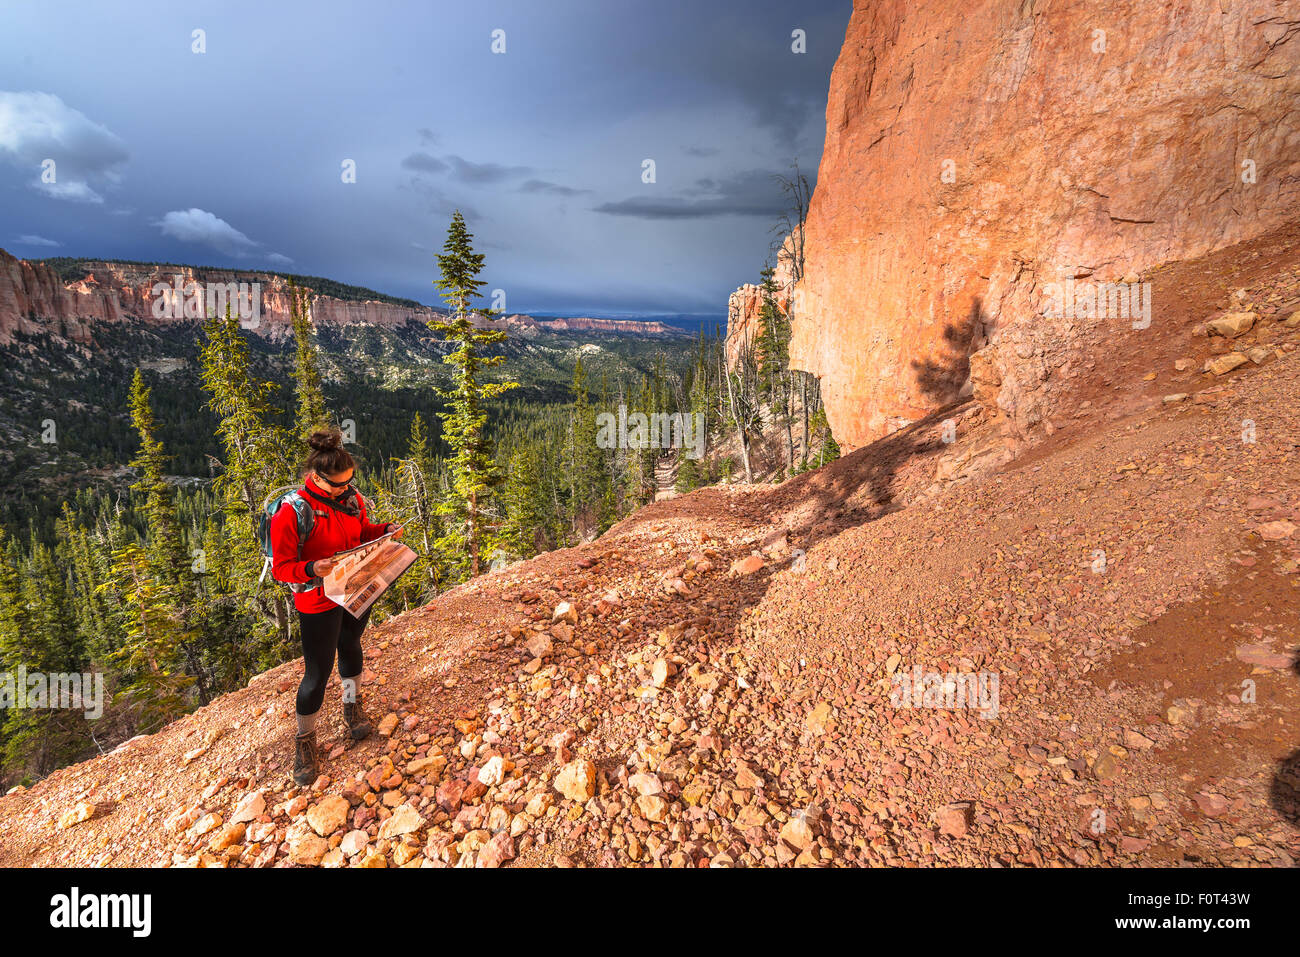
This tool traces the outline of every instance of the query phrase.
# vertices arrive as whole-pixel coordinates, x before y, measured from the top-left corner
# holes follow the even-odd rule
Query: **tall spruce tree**
[[[132,422],[140,441],[140,448],[131,463],[139,478],[131,489],[142,496],[146,529],[143,550],[154,587],[132,587],[121,597],[129,603],[131,596],[146,598],[157,605],[153,613],[174,620],[177,633],[182,636],[177,645],[185,671],[193,680],[202,704],[208,703],[213,695],[209,672],[211,654],[201,631],[194,624],[204,616],[197,600],[197,588],[191,563],[186,554],[183,530],[177,519],[172,487],[167,483],[164,468],[167,458],[162,443],[157,439],[150,389],[145,385],[142,373],[138,368],[133,379],[129,400]],[[140,609],[130,609],[130,614],[138,620]]]
[[[200,355],[202,385],[210,397],[208,406],[219,418],[217,435],[224,452],[212,487],[223,515],[222,529],[227,539],[226,555],[231,565],[231,576],[243,584],[237,594],[240,603],[257,616],[257,658],[270,666],[292,647],[287,599],[279,589],[256,588],[264,560],[256,541],[256,519],[268,494],[292,480],[295,445],[287,431],[272,424],[273,411],[268,401],[273,385],[253,377],[247,344],[228,306],[225,317],[213,317],[204,324],[205,342]],[[279,649],[271,644],[278,637]]]
[[[515,381],[485,382],[481,377],[484,370],[499,365],[505,357],[483,355],[484,349],[507,340],[505,331],[475,328],[470,305],[486,282],[477,278],[483,267],[484,256],[473,251],[472,238],[458,209],[453,215],[442,254],[437,255],[441,278],[434,281],[452,313],[447,321],[431,320],[428,325],[457,347],[443,361],[454,367],[452,390],[437,390],[449,403],[448,411],[438,413],[443,423],[443,436],[453,453],[449,462],[452,492],[440,510],[453,518],[442,541],[445,547],[465,551],[470,578],[480,574],[482,555],[490,549],[493,532],[490,522],[492,497],[502,478],[494,458],[494,444],[488,435],[485,402],[519,385]],[[485,318],[496,314],[495,309],[473,310]]]

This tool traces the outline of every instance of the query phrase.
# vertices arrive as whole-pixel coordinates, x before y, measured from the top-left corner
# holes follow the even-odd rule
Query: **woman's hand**
[[[403,536],[404,532],[404,527],[400,527],[392,534],[392,538],[399,539]]]
[[[335,565],[333,561],[329,559],[318,559],[313,562],[313,571],[317,577],[324,577],[329,574]]]

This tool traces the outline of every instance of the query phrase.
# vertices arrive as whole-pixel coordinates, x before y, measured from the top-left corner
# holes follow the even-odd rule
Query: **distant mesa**
[[[623,320],[587,317],[542,319],[520,314],[516,314],[487,321],[498,326],[502,325],[514,331],[537,330],[548,332],[572,332],[598,334],[653,336],[684,336],[690,334],[682,330],[657,321]]]

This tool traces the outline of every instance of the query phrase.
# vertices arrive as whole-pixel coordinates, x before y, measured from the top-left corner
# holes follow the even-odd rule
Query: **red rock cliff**
[[[856,0],[828,95],[825,147],[806,225],[806,272],[794,295],[792,365],[822,376],[822,392],[835,434],[848,447],[858,447],[943,404],[966,386],[971,364],[977,369],[973,386],[1001,410],[1010,436],[1030,436],[1051,410],[1052,374],[1069,356],[1070,324],[1042,317],[1048,284],[1066,275],[1096,281],[1131,279],[1155,264],[1197,255],[1249,238],[1296,216],[1300,189],[1300,2],[1296,0],[1056,0],[1046,3],[1029,0]]]
[[[276,339],[291,335],[289,281],[276,274],[162,265],[137,265],[115,262],[89,262],[89,276],[65,285],[51,265],[20,260],[0,249],[0,343],[11,341],[14,331],[32,332],[61,328],[71,338],[85,341],[94,322],[122,322],[169,323],[179,317],[155,318],[155,284],[163,283],[174,288],[178,274],[182,290],[192,282],[215,284],[260,282],[260,312],[258,324],[246,324],[250,331]],[[312,295],[311,316],[316,325],[344,325],[363,323],[392,328],[411,322],[423,323],[444,313],[429,307],[372,300],[342,300],[322,295]],[[661,323],[586,317],[539,319],[525,315],[511,315],[491,322],[517,335],[531,335],[541,332],[568,332],[654,336],[679,336],[687,333]]]
[[[283,277],[274,274],[162,265],[138,265],[112,262],[88,263],[88,277],[65,285],[52,267],[40,262],[26,262],[0,250],[0,342],[9,341],[14,331],[34,332],[50,328],[52,323],[62,323],[71,338],[83,339],[94,322],[142,321],[152,323],[176,322],[175,317],[154,318],[155,284],[174,285],[176,275],[180,275],[182,289],[192,282],[216,283],[261,283],[260,322],[250,330],[274,338],[291,334],[289,285]],[[393,327],[412,321],[425,321],[436,314],[431,308],[376,301],[348,301],[325,296],[312,296],[312,318],[317,325],[340,325],[361,322]]]

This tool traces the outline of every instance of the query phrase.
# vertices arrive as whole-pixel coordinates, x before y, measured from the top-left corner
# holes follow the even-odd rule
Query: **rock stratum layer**
[[[966,387],[999,411],[1011,442],[1051,430],[1052,397],[1082,326],[1119,318],[1045,318],[1054,281],[1133,281],[1159,264],[1196,256],[1255,236],[1297,217],[1300,176],[1300,2],[1289,0],[1135,2],[988,0],[971,6],[939,0],[857,0],[829,86],[825,147],[806,225],[806,271],[794,294],[792,365],[817,374],[836,438],[852,449],[946,404]]]
[[[74,340],[87,341],[94,323],[194,321],[192,316],[155,316],[155,287],[161,283],[182,289],[192,284],[260,283],[259,322],[245,325],[252,332],[275,339],[291,335],[289,280],[278,274],[165,265],[146,265],[117,262],[87,262],[87,276],[66,284],[55,269],[46,263],[21,260],[0,249],[0,343],[12,341],[15,332],[34,333],[51,330]],[[317,326],[341,326],[362,323],[395,329],[413,321],[422,324],[445,314],[431,307],[376,300],[348,300],[315,294],[307,284],[311,299],[311,317]],[[540,319],[519,314],[478,322],[524,336],[545,332],[568,332],[662,336],[686,334],[662,323],[585,317],[577,318]]]

